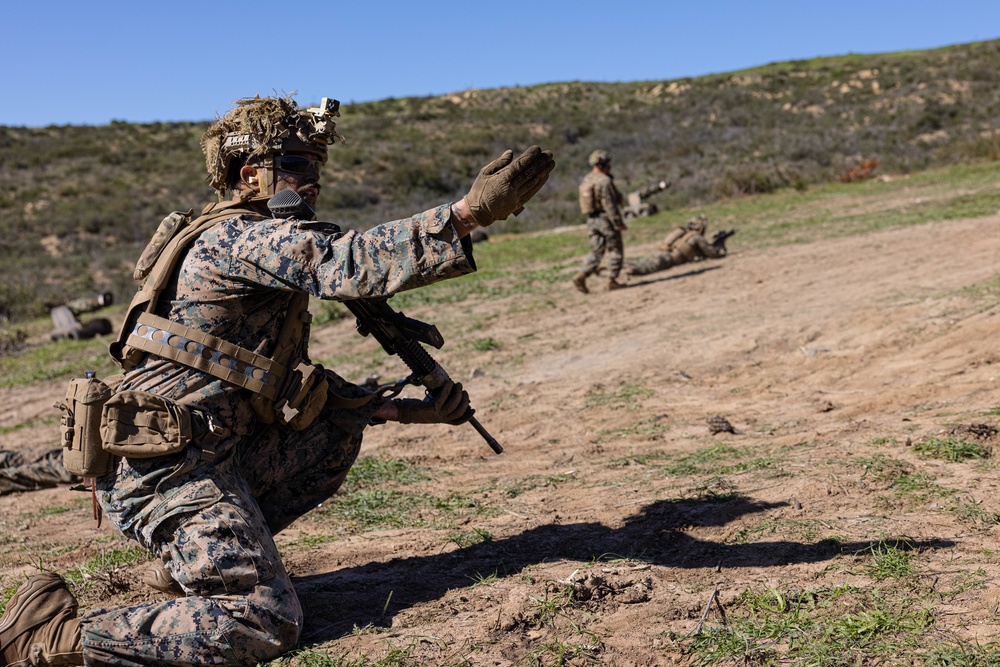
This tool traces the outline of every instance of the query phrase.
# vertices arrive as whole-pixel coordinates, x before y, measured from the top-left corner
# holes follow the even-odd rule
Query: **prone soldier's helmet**
[[[606,151],[598,149],[592,152],[588,159],[588,163],[591,167],[598,166],[602,167],[611,164],[611,159],[610,154]]]
[[[329,145],[344,139],[336,130],[335,118],[339,116],[339,101],[324,97],[318,107],[299,108],[290,97],[258,97],[237,100],[234,107],[210,126],[201,139],[210,183],[221,199],[239,183],[239,170],[248,162],[257,158],[273,172],[273,155],[289,152],[315,154],[325,165]]]
[[[704,235],[707,229],[707,216],[702,213],[688,221],[686,226],[689,231],[694,231],[700,234]]]

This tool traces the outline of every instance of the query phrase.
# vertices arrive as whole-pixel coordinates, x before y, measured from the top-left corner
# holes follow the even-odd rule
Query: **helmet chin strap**
[[[250,202],[267,201],[276,193],[277,172],[273,167],[274,163],[273,154],[265,158],[262,163],[257,169],[258,176],[256,181],[259,185],[259,192],[255,192],[252,188],[244,190],[241,194],[240,201],[245,203]],[[266,174],[266,178],[261,177],[262,170]]]

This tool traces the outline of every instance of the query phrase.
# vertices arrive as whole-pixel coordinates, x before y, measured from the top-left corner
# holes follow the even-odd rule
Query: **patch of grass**
[[[94,370],[100,379],[116,373],[120,370],[114,365],[108,352],[109,340],[102,338],[86,340],[70,340],[45,343],[30,347],[14,355],[0,356],[0,388],[9,388],[58,379],[84,376],[85,371]]]
[[[503,490],[507,496],[516,497],[536,488],[551,486],[555,486],[572,481],[578,481],[575,476],[568,474],[559,474],[546,476],[538,475],[534,475],[522,478],[503,485]]]
[[[905,541],[897,541],[891,542],[882,541],[871,547],[872,561],[865,566],[865,572],[875,580],[893,579],[902,580],[911,578],[918,573],[912,564],[913,557],[912,544]]]
[[[500,342],[491,337],[477,339],[471,342],[470,347],[474,350],[480,352],[486,352],[499,350],[501,346]]]
[[[38,516],[46,516],[55,515],[75,511],[86,508],[89,509],[92,505],[92,500],[89,498],[79,498],[65,505],[47,505],[39,509]]]
[[[653,392],[638,383],[626,383],[616,388],[608,388],[601,384],[595,384],[588,390],[585,401],[585,407],[589,408],[600,407],[607,407],[613,409],[620,409],[635,410],[639,408],[638,400],[652,396]]]
[[[956,502],[949,506],[949,510],[960,520],[966,523],[986,527],[1000,525],[1000,513],[986,510],[979,504],[975,502]]]
[[[351,470],[341,492],[309,514],[316,523],[327,524],[329,519],[335,520],[337,532],[359,533],[388,528],[447,526],[462,516],[487,514],[492,510],[476,499],[456,492],[444,497],[438,497],[404,488],[428,479],[426,472],[402,460],[378,457],[367,457],[359,460]],[[309,541],[316,544],[337,539],[332,536],[310,536]]]
[[[495,571],[486,576],[478,573],[473,577],[469,577],[472,581],[472,587],[483,586],[491,586],[499,581],[499,574]]]
[[[903,598],[876,588],[867,589],[842,586],[829,589],[785,592],[773,589],[761,592],[747,590],[727,607],[725,624],[710,626],[691,638],[687,650],[693,664],[704,666],[720,664],[843,666],[862,664],[914,664],[904,659],[899,661],[900,651],[908,650],[911,655],[925,647],[924,635],[935,619],[912,598]]]
[[[530,667],[546,667],[550,665],[599,665],[604,664],[601,658],[603,643],[597,634],[577,627],[577,635],[582,636],[578,639],[566,640],[555,639],[541,642],[532,647],[531,651],[514,664]]]
[[[386,657],[379,660],[372,660],[364,655],[350,656],[346,652],[335,656],[328,653],[312,649],[305,649],[299,650],[272,661],[261,664],[267,667],[407,667],[413,664],[411,660],[415,647],[414,643],[405,647],[392,649]]]
[[[154,554],[136,545],[130,545],[123,549],[114,549],[102,550],[99,554],[83,564],[69,570],[63,575],[66,580],[78,585],[82,585],[88,577],[98,574],[107,574],[123,567],[127,567],[152,560]]]
[[[644,452],[613,459],[609,462],[609,466],[614,468],[635,465],[649,465],[656,462],[673,456],[661,451]]]
[[[401,485],[410,484],[427,480],[431,478],[426,470],[419,468],[404,460],[385,457],[360,457],[351,468],[345,481],[345,487],[353,487],[366,488],[388,484]]]
[[[891,488],[901,495],[911,494],[918,499],[921,499],[932,496],[937,497],[945,497],[951,495],[953,491],[940,485],[928,474],[924,472],[905,474],[901,476],[892,483]]]
[[[428,520],[422,516],[422,511],[432,506],[432,500],[425,496],[406,493],[390,489],[374,489],[357,491],[337,496],[314,512],[323,518],[334,518],[338,523],[340,528],[345,528],[353,532],[366,532],[379,529],[428,526]]]
[[[666,474],[674,476],[686,476],[700,474],[706,474],[717,476],[772,467],[777,463],[778,459],[766,457],[757,457],[739,461],[743,457],[755,453],[755,449],[748,447],[734,447],[726,445],[713,445],[715,446],[700,449],[693,453],[680,457],[675,463],[661,467]],[[737,459],[735,462],[726,459]]]
[[[748,543],[756,539],[759,535],[780,533],[785,534],[791,533],[806,542],[813,543],[821,539],[828,540],[841,538],[822,537],[823,529],[828,527],[820,521],[808,519],[802,520],[786,520],[782,521],[766,519],[748,527],[738,530],[734,535],[727,539],[725,543],[739,544]]]
[[[599,436],[625,437],[632,435],[652,436],[656,439],[668,431],[669,427],[665,424],[663,416],[654,416],[642,420],[631,426],[620,427],[613,429],[603,429],[597,432]]]
[[[12,433],[19,430],[51,425],[59,421],[58,415],[55,414],[48,416],[33,417],[10,426],[0,426],[0,435]]]
[[[969,459],[987,459],[990,455],[990,451],[982,445],[952,436],[942,438],[932,437],[913,444],[913,450],[924,457],[941,459],[951,462],[956,462]]]
[[[448,541],[453,543],[462,549],[468,548],[492,540],[492,536],[488,531],[479,528],[475,528],[469,531],[451,533],[448,537]]]

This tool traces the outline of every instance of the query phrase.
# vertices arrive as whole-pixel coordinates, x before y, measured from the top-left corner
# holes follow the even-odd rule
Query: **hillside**
[[[839,184],[730,200],[706,207],[713,227],[737,226],[729,257],[649,276],[616,293],[577,294],[569,283],[586,243],[582,228],[497,238],[476,248],[480,273],[395,298],[408,315],[437,323],[448,342],[437,356],[468,388],[482,422],[507,449],[495,457],[469,426],[373,427],[342,492],[276,537],[307,613],[302,652],[273,666],[351,667],[762,665],[986,666],[998,664],[1000,499],[995,458],[1000,407],[994,334],[1000,314],[1000,186],[992,163],[848,185]],[[150,556],[92,520],[89,494],[60,488],[0,498],[0,589],[6,595],[38,563],[70,577],[83,609],[161,599],[137,581]],[[52,405],[66,377],[102,357],[105,340],[39,345],[0,360],[0,449],[37,450],[57,441],[59,428]],[[403,368],[334,311],[324,311],[310,350],[320,362],[355,380],[372,373],[395,378]],[[626,238],[628,255],[646,253],[686,212],[637,221]],[[711,433],[707,419],[726,417],[736,432]]]
[[[876,174],[901,174],[1000,155],[1000,40],[919,52],[848,56],[781,63],[749,70],[688,79],[607,84],[575,82],[506,89],[465,91],[454,95],[344,104],[340,127],[350,143],[336,147],[327,171],[319,215],[358,228],[409,214],[463,194],[479,167],[506,148],[538,143],[554,150],[559,164],[548,185],[521,217],[502,224],[497,231],[528,231],[577,223],[576,186],[589,152],[600,145],[614,153],[619,184],[627,191],[667,177],[674,185],[654,199],[661,207],[684,208],[744,194],[808,187],[835,180],[864,159],[879,162]],[[122,300],[131,293],[131,264],[161,217],[171,210],[199,207],[210,198],[197,141],[207,123],[162,123],[138,125],[117,122],[97,127],[0,128],[0,177],[6,185],[0,196],[0,261],[4,265],[0,302],[17,321],[46,314],[46,303],[110,288]],[[205,109],[225,108],[227,100],[205,100]],[[329,91],[347,102],[351,91]]]

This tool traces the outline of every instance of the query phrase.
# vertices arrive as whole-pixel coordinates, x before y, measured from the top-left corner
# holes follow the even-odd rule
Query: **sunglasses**
[[[307,173],[315,166],[316,170],[320,172],[322,165],[322,161],[299,155],[280,155],[275,157],[274,162],[274,168],[287,173],[302,175]]]

